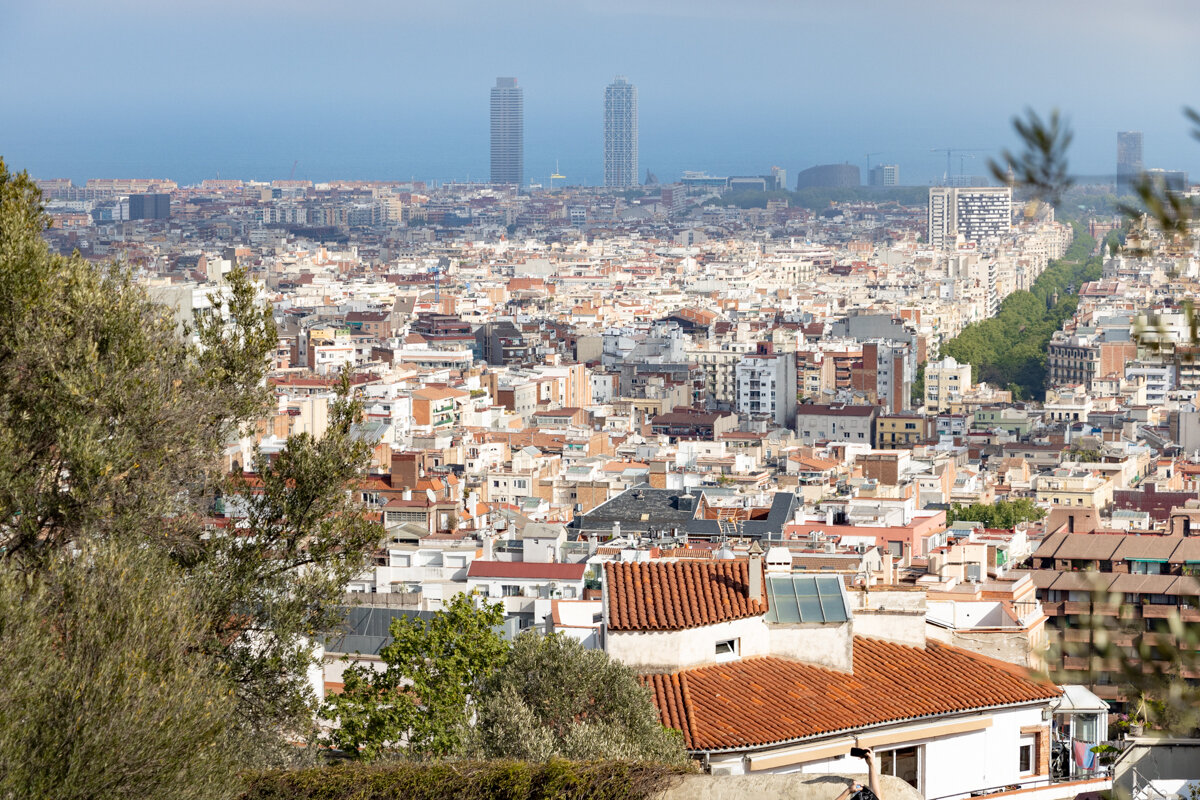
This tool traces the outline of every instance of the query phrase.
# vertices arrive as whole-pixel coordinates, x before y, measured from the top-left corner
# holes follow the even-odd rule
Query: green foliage
[[[544,636],[530,631],[518,637],[506,662],[494,673],[479,711],[478,741],[486,757],[542,761],[555,756],[578,760],[613,758],[683,765],[688,761],[679,732],[663,728],[649,693],[630,668],[609,658],[603,651],[586,649],[578,640],[559,634]]]
[[[922,206],[928,201],[928,187],[909,187],[854,187],[838,188],[812,187],[794,191],[776,190],[767,192],[751,190],[727,193],[718,198],[711,198],[705,201],[704,206],[732,206],[743,209],[766,208],[768,200],[785,199],[789,201],[789,206],[818,211],[828,210],[833,203],[866,202],[907,206]]]
[[[1185,623],[1176,609],[1163,620],[1144,619],[1121,593],[1108,592],[1103,579],[1096,575],[1086,613],[1070,615],[1084,635],[1060,642],[1052,648],[1050,663],[1063,662],[1064,668],[1053,671],[1050,677],[1058,684],[1079,683],[1094,685],[1102,673],[1106,683],[1116,682],[1134,701],[1133,717],[1169,734],[1189,736],[1200,730],[1200,685],[1188,677],[1200,673],[1200,625]],[[1136,187],[1137,203],[1117,203],[1129,227],[1145,228],[1153,222],[1169,242],[1187,237],[1196,211],[1194,203],[1160,183],[1143,179]],[[1190,301],[1185,304],[1192,344],[1196,343],[1200,334]],[[1058,161],[1065,176],[1065,141],[1061,147],[1046,153],[1048,162]],[[1194,126],[1192,135],[1200,140],[1200,114],[1190,108],[1184,112]],[[1029,149],[1037,149],[1036,135],[1018,125],[1017,130]],[[1038,192],[1037,182],[1024,175],[1017,183]],[[1156,339],[1145,342],[1146,331],[1137,331],[1140,344],[1156,345]],[[1110,251],[1115,253],[1116,235],[1105,238]],[[1070,669],[1065,668],[1068,658],[1073,660]]]
[[[789,192],[788,197],[792,206],[801,207],[816,211],[828,209],[832,203],[869,202],[884,204],[891,203],[902,206],[925,206],[928,201],[928,187],[916,186],[881,187],[862,186],[860,187],[836,188],[810,187]]]
[[[1095,449],[1074,447],[1067,451],[1066,460],[1082,463],[1096,463],[1101,462],[1103,457],[1101,452]]]
[[[244,505],[246,516],[236,537],[215,537],[187,563],[195,586],[206,598],[219,627],[217,655],[228,665],[239,689],[240,718],[247,742],[276,743],[281,726],[292,738],[315,735],[313,716],[315,701],[306,675],[313,662],[312,641],[341,624],[344,586],[363,566],[364,554],[371,552],[381,540],[380,525],[364,515],[350,488],[371,456],[371,444],[355,436],[352,428],[362,415],[361,403],[350,397],[349,375],[343,374],[338,398],[332,403],[326,433],[319,440],[306,433],[291,436],[282,451],[270,458],[259,454],[255,461],[255,481],[235,473],[224,487]]]
[[[271,313],[244,272],[236,268],[212,299],[215,312],[181,329],[170,310],[154,302],[121,264],[94,265],[81,258],[52,255],[39,235],[44,228],[38,191],[26,175],[11,175],[0,160],[0,395],[0,561],[36,582],[66,552],[109,544],[162,559],[164,590],[186,594],[205,619],[196,650],[235,687],[228,701],[239,730],[239,755],[247,764],[295,757],[288,740],[314,733],[313,700],[305,676],[313,661],[312,639],[335,626],[334,609],[350,572],[357,570],[382,533],[354,507],[348,489],[368,462],[371,448],[353,438],[350,428],[362,411],[349,399],[347,382],[333,411],[329,434],[319,441],[298,436],[274,459],[257,458],[261,481],[253,487],[225,475],[224,449],[270,410],[271,395],[264,379],[276,338]],[[211,534],[202,526],[217,497],[240,494],[250,516],[237,535]],[[78,725],[100,724],[85,716],[106,711],[98,702],[81,707]]]
[[[924,398],[926,363],[921,363],[918,367],[912,384],[911,393],[911,399],[913,406],[923,405]]]
[[[573,763],[555,759],[542,763],[502,761],[478,762],[463,761],[414,763],[410,762],[382,765],[351,763],[329,768],[259,773],[249,777],[249,786],[241,800],[413,800],[477,800],[482,797],[503,800],[646,800],[667,788],[675,777],[686,773],[684,768],[618,761]]]
[[[1011,124],[1026,147],[1018,156],[1004,149],[1000,162],[989,161],[989,167],[994,177],[1004,185],[1010,182],[1009,171],[1016,183],[1031,191],[1036,198],[1056,206],[1074,181],[1069,177],[1066,153],[1074,136],[1066,122],[1061,119],[1056,108],[1044,122],[1033,109],[1026,109],[1026,119],[1014,117]]]
[[[390,754],[418,758],[459,757],[474,753],[488,757],[543,761],[559,756],[579,760],[615,758],[675,764],[687,763],[679,733],[662,728],[648,692],[629,668],[611,660],[601,651],[587,649],[570,637],[526,632],[511,647],[494,630],[503,620],[502,606],[485,604],[476,609],[472,597],[459,593],[444,610],[427,620],[405,617],[392,622],[393,643],[381,650],[384,671],[355,666],[345,671],[343,692],[330,698],[322,713],[336,724],[330,735],[333,745],[350,755],[369,761]]]
[[[390,752],[422,757],[460,755],[466,751],[476,704],[493,670],[503,665],[509,646],[495,630],[503,621],[503,606],[484,603],[477,609],[471,596],[460,594],[428,621],[406,616],[394,620],[389,631],[395,640],[379,653],[386,668],[383,672],[355,665],[345,671],[343,693],[331,697],[322,713],[338,723],[331,740],[340,749],[369,760]]]
[[[1013,387],[1018,397],[1042,399],[1045,390],[1047,345],[1054,332],[1073,315],[1078,303],[1077,292],[1085,282],[1097,280],[1103,275],[1101,257],[1089,255],[1095,250],[1095,240],[1076,225],[1075,238],[1062,259],[1052,262],[1028,291],[1016,291],[1004,299],[996,316],[967,326],[958,336],[942,344],[941,353],[973,366],[973,379],[1005,387]]]
[[[711,198],[705,201],[704,206],[732,206],[742,209],[749,209],[754,208],[765,209],[769,200],[782,199],[789,199],[790,193],[786,191],[771,191],[767,192],[754,190],[744,190],[725,194],[718,198]]]
[[[0,797],[56,799],[169,797],[203,799],[229,797],[237,790],[237,760],[230,734],[235,726],[232,682],[221,665],[202,652],[210,635],[207,616],[192,594],[180,589],[172,565],[156,550],[106,543],[85,547],[75,555],[59,551],[47,556],[36,573],[23,572],[14,559],[0,562],[0,747]]]
[[[172,548],[194,543],[194,532],[175,525],[158,526],[155,520],[200,505],[220,474],[219,453],[232,429],[262,413],[268,396],[261,387],[266,355],[275,342],[271,319],[240,304],[250,287],[244,276],[234,275],[233,325],[229,336],[216,336],[211,325],[203,332],[211,349],[201,357],[180,335],[169,310],[152,302],[120,265],[95,266],[80,258],[51,255],[39,236],[42,227],[37,189],[25,175],[10,175],[0,160],[0,391],[6,402],[0,405],[0,543],[5,557],[32,563],[80,536],[145,535],[153,523],[155,540]]]
[[[958,521],[979,522],[986,528],[1005,529],[1012,529],[1020,522],[1039,520],[1045,516],[1045,511],[1028,498],[1019,498],[1015,500],[1000,500],[992,504],[975,503],[969,506],[953,505],[947,512],[947,525]]]

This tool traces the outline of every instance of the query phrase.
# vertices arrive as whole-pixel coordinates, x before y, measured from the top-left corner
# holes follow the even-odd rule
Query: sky
[[[1195,44],[1200,38],[1200,4],[1192,0],[1037,0],[903,0],[490,0],[340,0],[0,0],[0,158],[38,178],[163,177],[190,184],[212,176],[259,179],[296,178],[448,181],[487,178],[489,91],[497,76],[515,76],[524,89],[526,178],[545,182],[557,163],[568,184],[602,182],[603,90],[619,74],[639,87],[640,167],[669,182],[688,169],[723,175],[764,175],[773,164],[787,169],[790,183],[801,169],[826,163],[898,163],[906,185],[941,180],[948,146],[976,151],[951,158],[953,173],[986,174],[986,158],[1014,145],[1010,120],[1028,107],[1044,114],[1058,107],[1074,128],[1071,171],[1082,174],[1113,174],[1117,130],[1143,130],[1146,167],[1184,169],[1200,181],[1200,142],[1190,137],[1182,106],[1200,106]]]

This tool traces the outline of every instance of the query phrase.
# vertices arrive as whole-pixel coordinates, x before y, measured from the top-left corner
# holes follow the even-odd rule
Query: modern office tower
[[[1143,157],[1143,134],[1139,131],[1125,131],[1117,133],[1117,153],[1116,182],[1118,195],[1129,194],[1133,192],[1134,185],[1144,170]]]
[[[787,173],[786,169],[776,166],[772,166],[770,172],[774,184],[772,189],[779,191],[787,191]]]
[[[870,186],[899,186],[899,169],[898,165],[890,165],[886,164],[872,167],[868,177]]]
[[[513,184],[520,185],[523,181],[523,90],[517,86],[517,78],[499,77],[491,91],[490,111],[491,131],[491,182],[495,184]]]
[[[147,219],[164,220],[170,218],[170,194],[130,194],[129,199],[129,219],[134,220]]]
[[[637,88],[619,76],[605,90],[604,169],[604,186],[622,188],[636,186],[638,181],[638,109]]]
[[[952,249],[955,245],[957,236],[962,235],[967,242],[979,245],[995,241],[1002,238],[1010,233],[1012,221],[1012,195],[1010,187],[973,187],[967,188],[931,187],[929,196],[928,217],[928,241],[934,249]]]

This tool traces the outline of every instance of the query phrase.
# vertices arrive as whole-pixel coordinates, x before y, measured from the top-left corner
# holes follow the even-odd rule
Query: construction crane
[[[960,176],[965,175],[965,169],[964,164],[966,158],[970,158],[974,159],[976,157],[973,155],[969,155],[964,153],[960,153]]]
[[[952,171],[951,159],[953,153],[966,153],[985,152],[985,149],[977,148],[934,148],[929,152],[945,152],[947,160],[946,170],[943,181],[944,185],[948,185]]]
[[[294,179],[294,177],[298,164],[298,159],[294,160],[294,161],[289,174],[289,181]]]

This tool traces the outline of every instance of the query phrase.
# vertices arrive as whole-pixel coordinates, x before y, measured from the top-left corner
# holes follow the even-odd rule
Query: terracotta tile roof
[[[478,559],[471,562],[467,574],[467,578],[500,578],[562,580],[582,580],[588,566],[583,563],[572,564],[556,563],[514,562],[488,561]]]
[[[764,614],[767,610],[766,600],[754,601],[749,600],[748,560],[730,561],[605,563],[605,577],[608,594],[608,626],[611,631],[678,630]]]
[[[664,725],[681,730],[689,750],[718,750],[762,746],[887,723],[1050,699],[1061,694],[1056,687],[1027,678],[1021,668],[933,641],[924,649],[858,637],[854,638],[854,671],[853,675],[781,658],[757,658],[674,673],[642,676],[642,681],[650,688]]]

